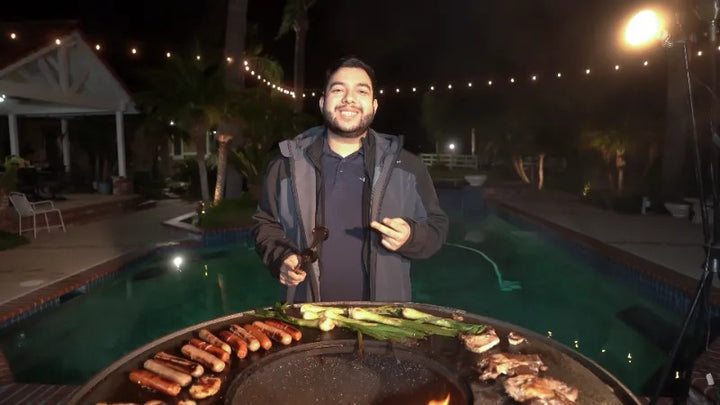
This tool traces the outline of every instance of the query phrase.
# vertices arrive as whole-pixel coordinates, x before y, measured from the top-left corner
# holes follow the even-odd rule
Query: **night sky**
[[[306,88],[321,88],[326,66],[339,57],[354,54],[375,67],[380,87],[391,93],[396,86],[407,90],[411,86],[426,88],[430,85],[447,86],[448,82],[460,87],[470,81],[480,84],[492,77],[497,83],[511,75],[527,79],[533,73],[545,79],[559,71],[580,76],[586,67],[609,69],[616,63],[636,63],[641,56],[623,50],[619,45],[618,36],[625,19],[648,3],[636,0],[373,0],[358,1],[338,0],[318,0],[309,13],[310,27],[306,57]],[[124,69],[162,63],[166,49],[179,50],[197,44],[221,46],[225,21],[225,2],[221,0],[175,0],[171,1],[123,0],[78,0],[74,1],[14,1],[3,4],[0,21],[67,19],[77,19],[90,42],[102,42],[104,55],[121,74]],[[279,61],[285,72],[284,83],[292,85],[294,32],[275,40],[280,23],[285,0],[249,0],[248,21],[257,28],[249,33],[251,42],[262,44],[264,54]],[[375,127],[382,131],[407,134],[424,132],[419,120],[421,96],[405,93],[394,98],[382,100]],[[428,145],[421,145],[422,133],[411,149],[427,151]],[[316,101],[306,102],[306,110],[317,115]],[[141,54],[133,59],[128,52],[131,46],[138,46]]]
[[[353,54],[366,60],[375,67],[381,84],[404,85],[457,80],[477,80],[492,75],[563,70],[627,58],[615,41],[622,20],[643,3],[629,0],[516,0],[488,1],[462,0],[368,0],[362,1],[318,0],[310,12],[311,23],[307,51],[307,76],[309,88],[321,85],[324,67],[338,57]],[[107,1],[78,0],[74,1],[7,1],[0,13],[0,20],[11,21],[21,20],[78,19],[89,38],[121,47],[123,42],[137,44],[140,48],[154,46],[173,48],[208,36],[207,32],[224,25],[223,0],[179,0],[169,1],[111,0]],[[279,60],[285,70],[287,83],[291,82],[294,37],[291,33],[275,41],[285,0],[249,0],[249,21],[258,25],[258,33],[265,52]]]

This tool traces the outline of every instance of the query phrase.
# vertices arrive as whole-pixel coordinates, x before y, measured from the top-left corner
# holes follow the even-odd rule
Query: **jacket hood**
[[[320,137],[325,136],[326,130],[326,126],[317,126],[309,129],[291,139],[280,142],[279,146],[281,153],[284,157],[297,156],[303,155],[292,152],[304,151]],[[397,153],[402,146],[399,137],[387,134],[377,132],[370,128],[368,131],[368,136],[373,136],[375,140],[375,144],[378,150],[384,153]]]

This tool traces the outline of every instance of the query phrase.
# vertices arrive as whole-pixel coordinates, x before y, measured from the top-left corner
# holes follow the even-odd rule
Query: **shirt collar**
[[[323,143],[323,155],[335,156],[336,157],[343,159],[340,155],[335,152],[330,148],[329,143],[326,136],[325,138],[324,136]],[[364,149],[361,144],[361,147],[355,152],[350,155],[346,156],[344,159],[354,157],[357,153],[360,157],[364,157],[365,153]]]

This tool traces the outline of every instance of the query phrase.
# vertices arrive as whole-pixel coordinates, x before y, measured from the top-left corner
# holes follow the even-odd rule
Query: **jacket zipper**
[[[380,176],[378,180],[379,188],[377,193],[371,192],[371,216],[370,221],[381,219],[376,217],[379,213],[380,204],[389,183],[390,175],[395,166],[400,153],[402,149],[398,147],[398,151],[384,158],[381,163]],[[375,300],[376,288],[375,279],[376,281],[377,261],[377,251],[374,247],[371,239],[370,252],[371,257],[370,280],[370,294],[371,300]],[[387,170],[383,170],[383,166],[389,166]],[[375,238],[379,237],[378,235],[374,235]],[[385,164],[389,159],[389,164]]]

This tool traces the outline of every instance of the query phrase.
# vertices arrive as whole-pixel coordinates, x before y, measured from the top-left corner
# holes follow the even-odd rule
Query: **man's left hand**
[[[370,226],[381,234],[382,238],[381,242],[384,247],[391,251],[395,251],[401,247],[410,237],[411,233],[411,227],[403,218],[383,218],[382,223],[375,221],[371,222]]]

